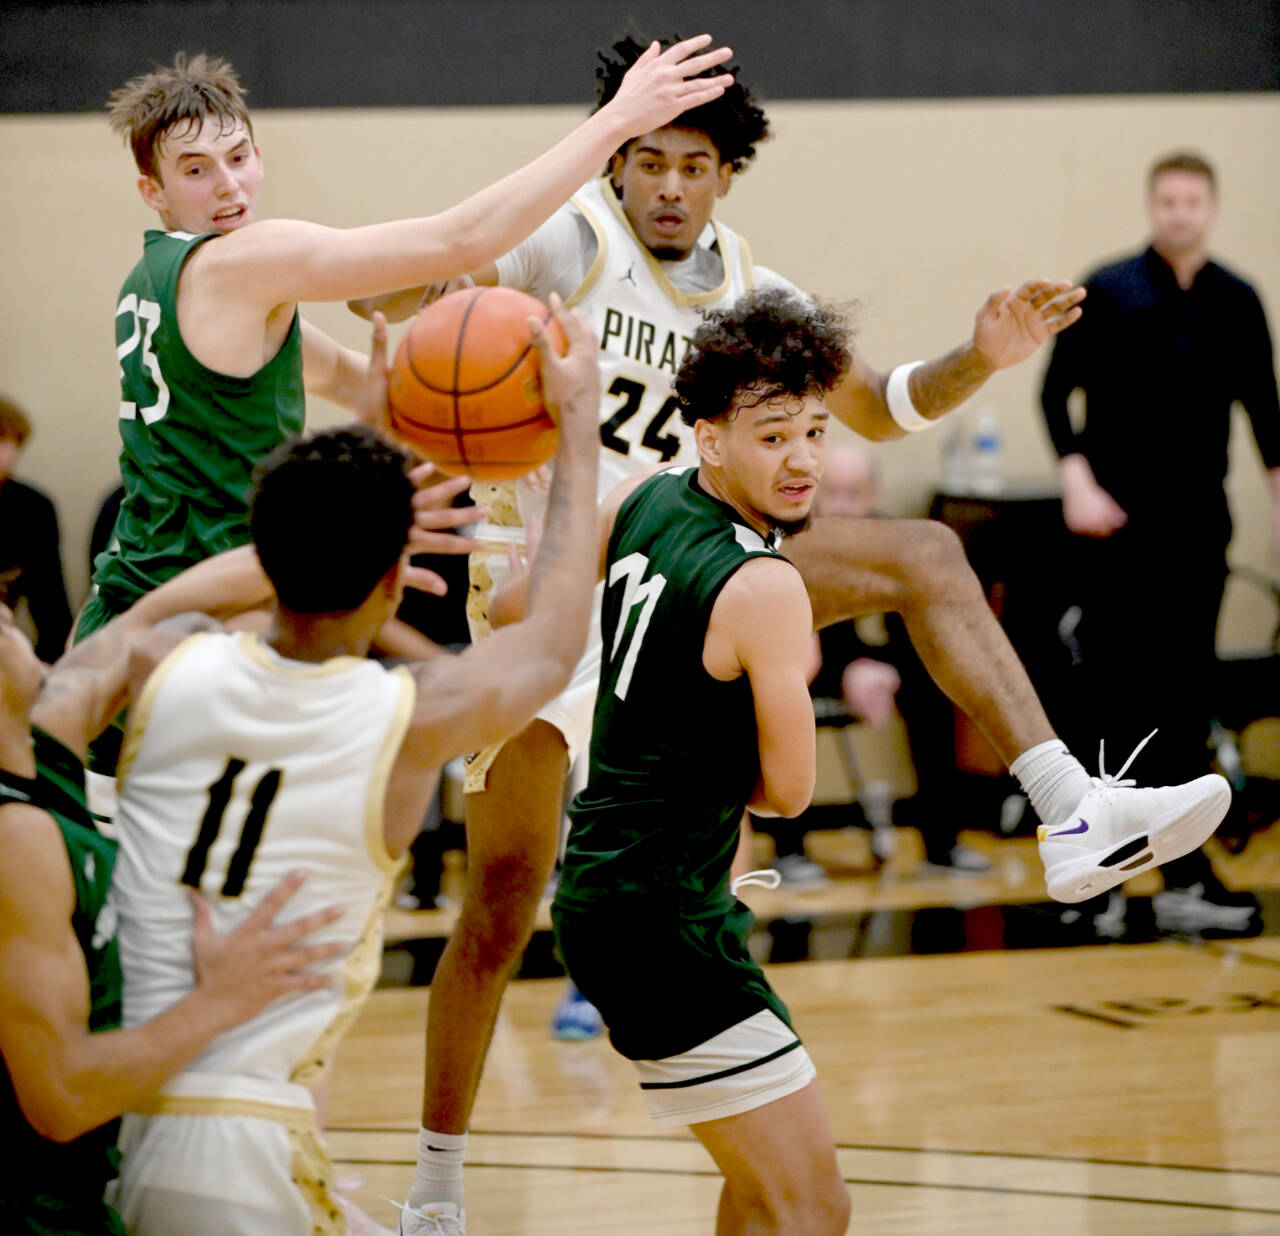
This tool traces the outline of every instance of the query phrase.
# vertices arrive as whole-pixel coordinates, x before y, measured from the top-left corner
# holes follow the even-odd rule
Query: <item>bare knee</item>
[[[786,1181],[763,1187],[736,1188],[733,1181],[728,1184],[733,1214],[741,1221],[743,1231],[766,1232],[779,1236],[844,1236],[850,1220],[852,1208],[847,1186],[837,1172],[827,1172],[819,1179],[804,1182],[803,1186],[787,1187]]]
[[[904,534],[901,540],[900,564],[905,568],[913,579],[934,580],[961,575],[973,575],[960,539],[953,529],[935,520],[903,521]]]

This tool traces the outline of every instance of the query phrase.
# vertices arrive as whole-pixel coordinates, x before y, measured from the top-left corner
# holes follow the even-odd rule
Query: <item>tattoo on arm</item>
[[[937,359],[926,363],[913,371],[909,379],[909,391],[912,402],[921,415],[933,419],[956,407],[978,389],[995,372],[991,362],[970,344],[965,344]]]

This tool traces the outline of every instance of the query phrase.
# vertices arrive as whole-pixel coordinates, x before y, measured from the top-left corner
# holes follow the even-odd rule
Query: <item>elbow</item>
[[[750,808],[758,814],[787,818],[794,818],[807,809],[811,802],[814,788],[814,778],[803,779],[764,780],[756,799]]]
[[[29,1125],[40,1136],[52,1142],[63,1144],[70,1143],[95,1128],[97,1124],[91,1122],[74,1095],[48,1091],[35,1094],[18,1091],[19,1106]]]

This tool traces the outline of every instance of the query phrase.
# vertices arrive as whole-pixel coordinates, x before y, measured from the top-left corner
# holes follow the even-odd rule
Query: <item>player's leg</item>
[[[1127,761],[1117,774],[1092,778],[1057,739],[1025,671],[989,607],[954,533],[933,521],[828,518],[789,542],[788,554],[804,574],[818,625],[869,612],[888,611],[901,613],[916,650],[939,686],[977,724],[1023,787],[1042,822],[1038,836],[1050,896],[1073,903],[1098,894],[1151,867],[1188,853],[1209,837],[1227,811],[1231,794],[1225,779],[1211,774],[1179,786],[1137,788],[1132,781],[1120,783]]]
[[[818,627],[867,613],[896,612],[902,616],[914,647],[938,685],[978,726],[1007,765],[1023,752],[1056,736],[1028,676],[991,609],[955,533],[937,521],[919,520],[826,518],[816,520],[808,531],[787,541],[785,551],[804,576]]]
[[[849,1194],[838,1167],[829,1119],[815,1081],[795,1093],[740,1114],[690,1125],[692,1131],[707,1149],[725,1177],[717,1217],[716,1236],[754,1236],[765,1233],[801,1236],[841,1236],[847,1229],[851,1208]]]
[[[485,790],[466,795],[467,880],[458,922],[433,977],[428,1022],[423,1124],[425,1128],[454,1134],[465,1131],[503,991],[528,942],[537,909],[557,852],[568,758],[565,738],[547,721],[536,720],[519,735],[505,743],[489,769]]]
[[[459,917],[433,977],[428,1010],[423,1108],[416,1171],[398,1229],[405,1234],[464,1231],[463,1167],[466,1132],[502,996],[530,938],[536,912],[556,855],[568,762],[568,743],[557,728],[540,718],[502,746],[483,776],[483,788],[466,795],[468,874]]]

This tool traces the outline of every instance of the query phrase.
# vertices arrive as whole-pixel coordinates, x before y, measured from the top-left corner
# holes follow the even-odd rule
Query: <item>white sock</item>
[[[463,1204],[463,1167],[467,1138],[467,1133],[455,1135],[434,1132],[420,1127],[418,1142],[417,1167],[407,1200],[411,1207],[440,1202],[456,1204],[460,1209]]]
[[[1010,772],[1017,778],[1042,823],[1053,824],[1066,820],[1091,787],[1089,774],[1061,741],[1055,739],[1037,745],[1020,754],[1010,767]]]

